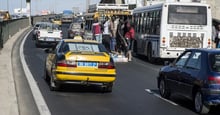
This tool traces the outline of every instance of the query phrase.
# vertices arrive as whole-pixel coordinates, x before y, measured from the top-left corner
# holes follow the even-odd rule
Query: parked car
[[[116,70],[115,65],[113,61],[103,44],[90,40],[84,40],[79,36],[73,39],[64,39],[59,42],[55,48],[51,49],[47,49],[44,51],[48,53],[48,55],[45,62],[45,77],[46,81],[49,81],[51,91],[58,90],[59,90],[61,85],[64,84],[70,83],[75,84],[90,85],[92,84],[97,85],[102,87],[104,91],[109,92],[113,91],[112,90],[113,84],[116,79]]]
[[[43,44],[55,44],[62,39],[62,31],[59,25],[48,22],[43,22],[45,23],[42,23],[37,32],[36,46],[38,47]]]
[[[61,16],[62,15],[57,15],[57,17],[56,15],[52,21],[54,23],[60,26],[62,25]]]
[[[169,98],[171,94],[178,94],[182,96],[186,97],[190,99],[194,102],[194,107],[196,112],[198,113],[205,114],[209,112],[210,108],[210,107],[220,105],[220,50],[218,49],[188,49],[182,53],[174,62],[168,65],[161,68],[159,72],[159,76],[157,80],[158,81],[158,85],[159,91],[162,97],[167,98]]]
[[[68,29],[68,38],[72,38],[73,40],[74,36],[80,35],[83,36],[85,32],[81,27],[81,24],[79,23],[71,23]]]

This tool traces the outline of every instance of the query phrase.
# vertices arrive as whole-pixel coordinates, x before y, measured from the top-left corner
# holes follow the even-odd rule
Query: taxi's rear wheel
[[[105,92],[112,92],[113,84],[114,83],[107,83],[107,85],[106,83],[104,87],[103,87]]]
[[[52,91],[56,91],[60,90],[60,86],[57,82],[56,83],[52,77],[50,79],[50,90]]]
[[[46,69],[46,66],[45,68],[44,72],[45,70],[44,74],[44,78],[46,82],[49,82],[50,79],[48,73]]]
[[[50,90],[52,91],[56,91],[60,90],[60,84],[58,83],[54,80],[55,74],[53,71],[55,71],[53,69],[55,68],[55,64],[54,66],[53,64],[51,72],[52,74],[50,78]]]

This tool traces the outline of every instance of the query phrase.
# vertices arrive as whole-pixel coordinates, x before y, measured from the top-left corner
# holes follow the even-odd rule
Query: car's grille
[[[199,34],[195,33],[177,33],[177,35],[174,35],[173,32],[171,32],[169,33],[170,41],[170,47],[186,48],[199,48],[203,47],[203,45],[204,33]]]

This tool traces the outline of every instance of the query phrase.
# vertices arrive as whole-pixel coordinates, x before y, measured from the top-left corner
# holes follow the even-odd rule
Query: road
[[[171,97],[171,100],[166,100],[160,97],[158,91],[156,78],[158,74],[158,71],[161,65],[151,64],[141,58],[134,58],[132,62],[124,63],[116,63],[117,73],[117,79],[114,85],[112,93],[103,93],[100,87],[92,86],[87,87],[79,85],[67,85],[63,86],[62,90],[58,92],[53,92],[49,90],[49,86],[43,78],[44,72],[44,62],[47,54],[44,51],[45,48],[36,48],[34,40],[33,40],[30,34],[24,44],[24,51],[25,59],[30,70],[39,87],[42,94],[52,114],[53,115],[99,115],[97,114],[106,115],[162,115],[196,115],[192,107],[193,106],[191,101],[184,98],[181,98],[175,95]],[[67,36],[65,31],[69,25],[62,25],[64,37]],[[213,109],[209,115],[218,115],[220,114]]]

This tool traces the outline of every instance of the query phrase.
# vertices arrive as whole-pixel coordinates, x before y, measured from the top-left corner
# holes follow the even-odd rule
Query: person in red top
[[[125,34],[125,37],[127,41],[127,51],[126,56],[128,57],[128,61],[131,61],[132,59],[131,48],[132,50],[133,41],[135,38],[135,31],[133,25],[132,25],[129,23],[127,23],[126,26],[128,30],[127,31]]]
[[[98,19],[95,19],[95,21],[92,26],[93,39],[100,43],[102,43],[102,37],[101,30],[101,26],[99,22],[98,23]]]

